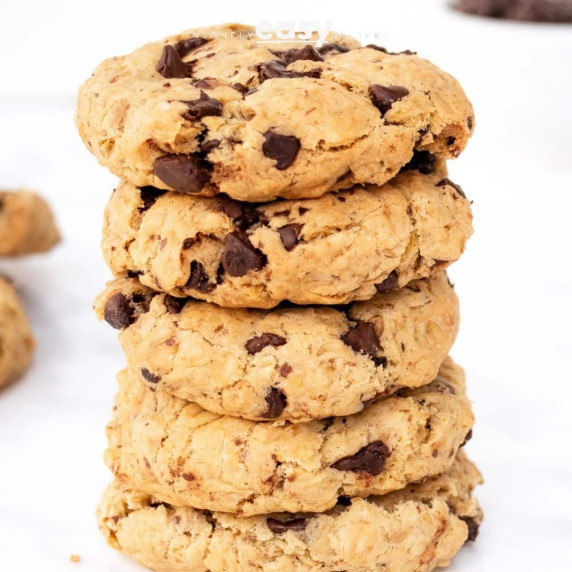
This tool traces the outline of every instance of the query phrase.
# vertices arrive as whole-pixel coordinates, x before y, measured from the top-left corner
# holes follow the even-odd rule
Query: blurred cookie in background
[[[533,22],[572,23],[572,0],[458,0],[451,5],[455,9],[472,14],[494,18]]]
[[[35,347],[35,342],[31,327],[15,287],[11,279],[0,275],[0,388],[18,379],[29,367]]]
[[[0,191],[0,256],[11,257],[48,251],[60,241],[61,237],[49,204],[40,196],[33,192],[21,190],[16,192]]]

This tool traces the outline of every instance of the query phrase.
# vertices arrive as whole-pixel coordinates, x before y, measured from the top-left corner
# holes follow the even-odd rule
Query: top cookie
[[[456,80],[426,60],[408,52],[393,54],[376,46],[361,47],[354,40],[346,39],[316,47],[282,42],[259,43],[251,26],[231,25],[206,29],[192,30],[144,46],[127,55],[105,60],[80,90],[76,118],[78,129],[87,146],[113,173],[138,186],[149,186],[209,197],[223,192],[235,199],[254,202],[285,198],[313,198],[332,190],[363,183],[382,184],[390,179],[411,159],[414,150],[428,150],[443,158],[456,157],[465,146],[474,126],[473,108]]]

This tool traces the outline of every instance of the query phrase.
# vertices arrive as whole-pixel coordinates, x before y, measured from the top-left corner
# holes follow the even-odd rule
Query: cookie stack
[[[473,109],[456,80],[411,52],[395,54],[345,38],[323,44],[259,43],[252,28],[235,25],[187,32],[104,62],[80,91],[76,124],[88,148],[121,180],[105,211],[103,254],[116,277],[96,301],[97,314],[118,330],[128,365],[121,373],[105,459],[115,476],[98,511],[99,524],[109,543],[154,570],[246,571],[365,570],[424,571],[446,565],[464,542],[475,538],[482,515],[471,493],[482,477],[460,448],[470,436],[473,419],[462,370],[447,357],[459,327],[458,301],[443,270],[460,256],[472,231],[470,205],[460,187],[448,179],[444,160],[460,154],[473,130]]]

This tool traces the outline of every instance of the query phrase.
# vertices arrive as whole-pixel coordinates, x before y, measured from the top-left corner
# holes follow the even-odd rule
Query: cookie
[[[458,82],[430,62],[410,52],[394,54],[376,46],[361,47],[351,39],[320,47],[280,42],[261,44],[252,27],[233,25],[188,31],[144,46],[127,55],[105,60],[80,90],[76,116],[77,129],[86,145],[111,172],[137,186],[152,186],[188,194],[213,196],[221,192],[237,200],[260,202],[278,198],[314,198],[332,189],[348,188],[356,184],[382,184],[391,179],[411,158],[414,150],[427,150],[445,158],[456,157],[464,148],[474,126],[473,109]]]
[[[456,9],[468,13],[502,19],[537,22],[572,23],[572,2],[568,0],[459,0],[453,5]]]
[[[107,431],[109,443],[105,456],[106,462],[116,477],[127,486],[148,493],[174,505],[229,512],[245,516],[274,512],[321,512],[334,506],[339,496],[366,496],[390,492],[422,478],[440,473],[450,467],[459,448],[465,441],[473,423],[471,408],[465,393],[463,371],[448,358],[433,383],[416,389],[402,390],[396,394],[373,403],[355,415],[295,424],[251,421],[207,412],[198,405],[145,387],[127,370],[119,375],[120,390],[117,396],[114,414]]]
[[[28,369],[35,347],[35,343],[30,324],[20,299],[11,280],[0,275],[0,387],[5,386],[18,379]]]
[[[209,411],[256,420],[281,419],[296,422],[359,412],[369,401],[405,387],[416,387],[432,382],[455,339],[459,322],[458,300],[444,272],[432,278],[413,282],[401,290],[377,294],[373,299],[343,307],[280,307],[270,311],[221,308],[213,304],[156,293],[132,279],[114,280],[96,301],[98,316],[122,331],[119,336],[133,375],[149,387],[195,402]]]
[[[444,168],[429,154],[416,155],[415,169],[404,172],[382,187],[368,186],[309,200],[283,201],[254,206],[222,198],[206,199],[142,188],[123,182],[113,194],[106,210],[102,248],[108,264],[116,276],[137,275],[146,286],[179,297],[191,296],[227,307],[272,308],[285,299],[298,304],[341,304],[371,298],[377,292],[404,286],[412,280],[432,275],[460,257],[472,232],[472,218],[470,204],[460,187],[446,178]],[[423,174],[418,170],[435,169],[431,174]]]
[[[17,256],[48,251],[61,240],[50,206],[44,199],[35,193],[27,191],[9,192],[0,190],[0,256]]]
[[[341,498],[335,507],[323,514],[277,514],[242,518],[230,514],[197,510],[187,507],[175,507],[147,494],[126,488],[116,481],[107,489],[98,511],[99,525],[108,543],[154,571],[165,572],[188,570],[210,572],[240,572],[249,571],[284,572],[330,571],[367,572],[375,570],[389,572],[425,572],[445,566],[466,541],[475,540],[482,517],[481,509],[472,495],[473,489],[482,482],[479,471],[461,452],[450,469],[440,475],[384,496],[351,499]]]

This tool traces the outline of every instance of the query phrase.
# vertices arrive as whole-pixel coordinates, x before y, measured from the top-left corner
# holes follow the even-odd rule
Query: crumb
[[[76,554],[72,554],[71,556],[70,554],[70,561],[74,563],[76,563],[80,562],[80,556]]]

